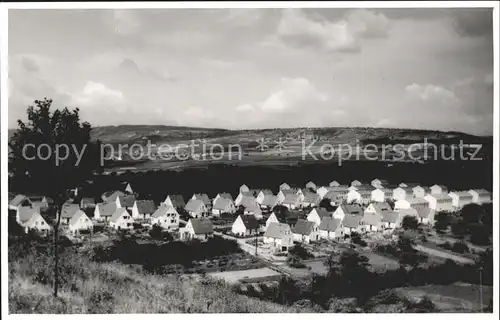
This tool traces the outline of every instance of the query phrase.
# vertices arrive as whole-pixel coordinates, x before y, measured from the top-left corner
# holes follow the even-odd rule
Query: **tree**
[[[328,211],[333,211],[334,209],[334,208],[331,204],[331,200],[327,198],[325,198],[320,201],[319,206],[320,208],[324,208]]]
[[[460,219],[451,224],[451,230],[454,235],[459,238],[463,238],[467,233],[467,226],[463,219]]]
[[[78,108],[71,111],[67,108],[51,111],[52,100],[45,98],[41,100],[35,100],[33,105],[27,108],[28,119],[26,123],[18,119],[18,129],[9,141],[9,168],[13,185],[26,191],[39,192],[53,199],[58,218],[54,227],[54,296],[57,297],[59,284],[59,256],[58,252],[59,230],[62,206],[69,197],[69,190],[79,185],[91,177],[93,170],[99,168],[100,161],[98,145],[90,143],[90,137],[91,125],[86,122],[81,122]]]
[[[409,266],[414,268],[423,263],[427,261],[427,257],[419,252],[414,248],[414,241],[407,237],[403,236],[399,238],[397,246],[399,253],[398,252],[399,257],[399,261],[401,265],[405,266]]]
[[[460,211],[460,215],[464,221],[468,224],[478,223],[483,214],[483,209],[480,205],[473,203],[464,206]]]
[[[402,225],[403,229],[408,230],[416,230],[418,227],[419,223],[417,218],[413,216],[408,216],[407,214],[402,220]]]
[[[475,225],[475,226],[471,228],[471,232],[470,239],[471,243],[478,245],[486,245],[490,244],[490,233],[487,227],[486,227],[482,225]]]
[[[289,254],[295,255],[299,258],[303,260],[305,260],[311,258],[313,255],[305,248],[300,244],[297,244],[289,250]]]
[[[449,221],[449,216],[448,212],[442,211],[440,211],[435,215],[434,220],[435,220],[434,227],[435,228],[437,232],[442,233],[442,232],[447,230],[449,226],[450,222]]]
[[[150,235],[152,239],[157,240],[163,240],[163,236],[162,229],[160,226],[155,224],[150,231]]]

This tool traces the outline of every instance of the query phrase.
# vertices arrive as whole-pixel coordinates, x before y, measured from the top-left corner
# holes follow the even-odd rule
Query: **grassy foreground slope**
[[[20,255],[9,250],[9,313],[174,313],[241,313],[245,312],[258,313],[264,312],[268,313],[295,312],[305,311],[236,294],[227,284],[210,280],[184,279],[180,277],[164,277],[145,273],[130,266],[113,263],[97,263],[90,260],[86,252],[76,252],[71,248],[63,252],[61,271],[61,290],[57,300],[52,295],[52,259],[48,253],[33,249],[27,253]]]

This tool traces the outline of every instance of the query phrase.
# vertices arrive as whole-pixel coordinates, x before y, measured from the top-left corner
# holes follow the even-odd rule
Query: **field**
[[[478,285],[474,285],[462,283],[456,283],[449,285],[431,285],[416,287],[399,288],[394,290],[398,293],[410,299],[415,299],[427,294],[441,312],[480,312],[480,288]],[[485,308],[490,300],[493,296],[493,287],[489,286],[483,286],[482,290],[483,296],[483,308]]]

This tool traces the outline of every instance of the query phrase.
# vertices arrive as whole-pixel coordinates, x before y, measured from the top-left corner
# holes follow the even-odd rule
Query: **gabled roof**
[[[76,212],[80,210],[80,208],[78,204],[67,204],[62,207],[61,218],[71,218]]]
[[[246,207],[258,206],[256,199],[252,196],[243,196],[240,202],[240,205]]]
[[[20,204],[28,198],[25,195],[19,194],[18,194],[10,201],[9,205],[13,206],[17,206],[22,205]]]
[[[413,191],[413,188],[411,187],[398,187],[393,190],[394,191],[398,189],[405,191],[405,193],[411,193],[412,195]]]
[[[401,208],[403,209],[398,209],[397,213],[398,212],[399,212],[401,217],[408,216],[418,216],[418,213],[416,209],[412,208]]]
[[[345,227],[352,228],[357,228],[360,224],[363,218],[363,216],[358,214],[346,214],[344,217],[343,221],[342,219],[342,223]]]
[[[449,193],[450,197],[453,194],[459,197],[460,198],[472,198],[472,196],[469,192],[465,191],[454,191]]]
[[[291,186],[286,183],[282,183],[279,187],[279,189],[287,188],[291,188],[289,187]]]
[[[195,193],[194,195],[195,199],[203,201],[204,204],[206,205],[210,205],[210,199],[206,193]]]
[[[285,195],[285,199],[283,200],[283,204],[287,204],[292,205],[298,204],[300,201],[300,196],[294,193],[290,193]]]
[[[446,189],[447,191],[447,187],[444,185],[433,184],[435,185],[431,186],[431,188],[434,188],[438,187],[442,189]]]
[[[427,199],[415,197],[413,198],[407,198],[405,199],[410,205],[425,204],[429,202],[426,200]]]
[[[264,189],[260,190],[263,194],[267,196],[268,195],[274,195],[272,191],[268,189]]]
[[[475,192],[479,195],[485,195],[490,196],[491,194],[492,193],[485,189],[472,189],[468,191],[471,192]]]
[[[100,216],[104,216],[102,217],[108,216],[112,216],[116,210],[117,206],[115,202],[109,202],[107,203],[101,203],[97,204],[97,206],[99,210]]]
[[[316,188],[316,184],[314,182],[310,181],[308,182],[307,182],[305,186],[307,187],[305,188]]]
[[[33,227],[34,224],[37,219],[41,219],[48,225],[46,226],[50,228],[50,227],[45,220],[38,211],[35,211],[28,220],[23,223],[23,226],[28,227],[28,228]]]
[[[85,197],[81,199],[81,205],[95,204],[95,200],[93,198],[87,197]]]
[[[385,194],[389,194],[393,192],[393,189],[388,188],[384,187],[380,188],[377,188],[373,190],[372,189],[372,193],[376,191],[379,191]]]
[[[277,201],[277,197],[273,195],[265,195],[264,200],[263,198],[262,205],[265,206],[273,206],[275,205]]]
[[[376,188],[371,185],[363,184],[362,185],[356,186],[356,190],[359,192],[366,191],[370,192],[376,189]]]
[[[393,211],[392,210],[391,206],[388,203],[384,202],[382,203],[372,203],[371,205],[375,210],[376,213],[381,215],[382,214],[385,212]]]
[[[173,213],[178,214],[177,210],[172,206],[168,206],[164,204],[161,204],[153,214],[152,217],[155,218],[159,218],[167,214],[168,213]]]
[[[329,186],[339,186],[340,185],[337,181],[333,181],[329,183]]]
[[[414,187],[419,186],[419,183],[411,182],[402,182],[401,184],[400,182],[400,186],[402,185],[406,185],[407,188],[413,189]]]
[[[209,234],[213,233],[213,226],[211,221],[207,219],[193,219],[193,218],[189,220],[193,228],[194,233],[197,234]]]
[[[169,197],[172,203],[175,207],[184,207],[186,203],[185,202],[183,196],[179,194],[174,194],[166,196]]]
[[[88,220],[88,217],[83,210],[78,210],[71,218],[69,221],[69,225],[71,225],[71,226],[75,225],[82,216],[86,217]]]
[[[334,201],[336,202],[342,199],[342,194],[334,191],[328,191],[323,197],[323,199],[329,199],[330,201]]]
[[[185,210],[191,212],[200,212],[203,210],[204,204],[202,200],[198,199],[190,199],[186,205]]]
[[[390,211],[384,211],[382,214],[382,222],[395,223],[397,222],[399,218],[400,212],[392,211],[392,210]]]
[[[346,204],[342,204],[338,207],[341,208],[345,215],[346,214],[353,214],[358,215],[362,217],[362,210],[361,206],[353,204],[353,205]]]
[[[254,230],[259,228],[259,223],[257,219],[256,219],[254,215],[239,215],[239,217],[242,221],[245,226],[246,229],[250,230]]]
[[[306,191],[308,192],[304,192],[304,198],[303,202],[306,203],[311,203],[318,204],[321,200],[320,196],[316,193],[310,192]]]
[[[135,195],[122,195],[124,196],[119,196],[121,206],[124,207],[128,208],[133,206],[136,200],[136,199]]]
[[[240,195],[243,197],[252,197],[253,199],[254,195],[253,192],[249,191],[243,191],[239,193],[241,194]]]
[[[383,179],[379,179],[378,178],[374,179],[370,182],[375,183],[373,182],[378,182],[382,185],[386,185],[388,184],[388,180]]]
[[[342,222],[342,220],[338,218],[328,217],[324,217],[321,221],[319,228],[321,230],[332,232],[335,232],[341,224]]]
[[[249,187],[246,185],[244,184],[240,186],[239,190],[240,192],[243,191],[249,191]]]
[[[34,214],[38,213],[38,210],[35,209],[28,206],[21,206],[19,207],[18,208],[18,213],[20,222],[23,223],[27,222]]]
[[[320,218],[320,220],[321,220],[326,217],[331,217],[333,213],[328,211],[324,208],[316,208],[312,210],[311,211],[309,214],[313,211],[315,211]]]
[[[420,218],[428,218],[431,213],[431,209],[427,207],[417,207],[416,209],[417,213]]]
[[[228,210],[231,208],[232,200],[231,200],[227,198],[220,197],[214,202],[213,209],[220,210]]]
[[[280,239],[284,237],[286,232],[291,232],[290,226],[288,224],[282,223],[277,223],[273,222],[268,225],[268,226],[264,235],[264,237],[268,237],[273,238]]]
[[[232,201],[233,201],[233,199],[231,195],[231,194],[223,192],[224,193],[219,193],[218,196],[219,194],[219,198],[223,198],[228,199]]]
[[[153,200],[136,200],[136,204],[139,214],[143,215],[146,214],[152,214],[155,212],[156,208],[156,207]]]
[[[310,235],[313,230],[315,223],[314,222],[301,219],[298,219],[292,231],[293,233],[303,235]]]
[[[116,223],[121,216],[124,215],[129,215],[127,210],[124,208],[117,208],[115,212],[113,214],[110,219],[110,222],[112,222]]]
[[[362,219],[363,223],[367,225],[371,225],[375,226],[380,224],[382,220],[382,215],[375,213],[370,213],[365,211],[365,212]]]
[[[115,190],[113,191],[108,191],[103,194],[102,197],[103,200],[108,202],[112,202],[116,201],[116,198],[124,195],[124,193],[123,191]]]
[[[426,195],[426,197],[430,197],[435,198],[437,202],[441,202],[452,201],[452,197],[445,193],[440,193],[438,194],[430,194]]]

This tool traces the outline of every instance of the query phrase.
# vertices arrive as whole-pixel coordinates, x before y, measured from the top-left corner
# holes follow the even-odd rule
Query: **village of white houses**
[[[7,225],[2,255],[8,255],[8,314],[155,313],[498,313],[493,260],[495,238],[493,140],[493,11],[497,3],[488,8],[406,9],[347,8],[219,9],[6,9],[8,13],[8,127],[1,133],[9,147],[2,150],[2,161],[8,161],[2,200],[2,225]]]

